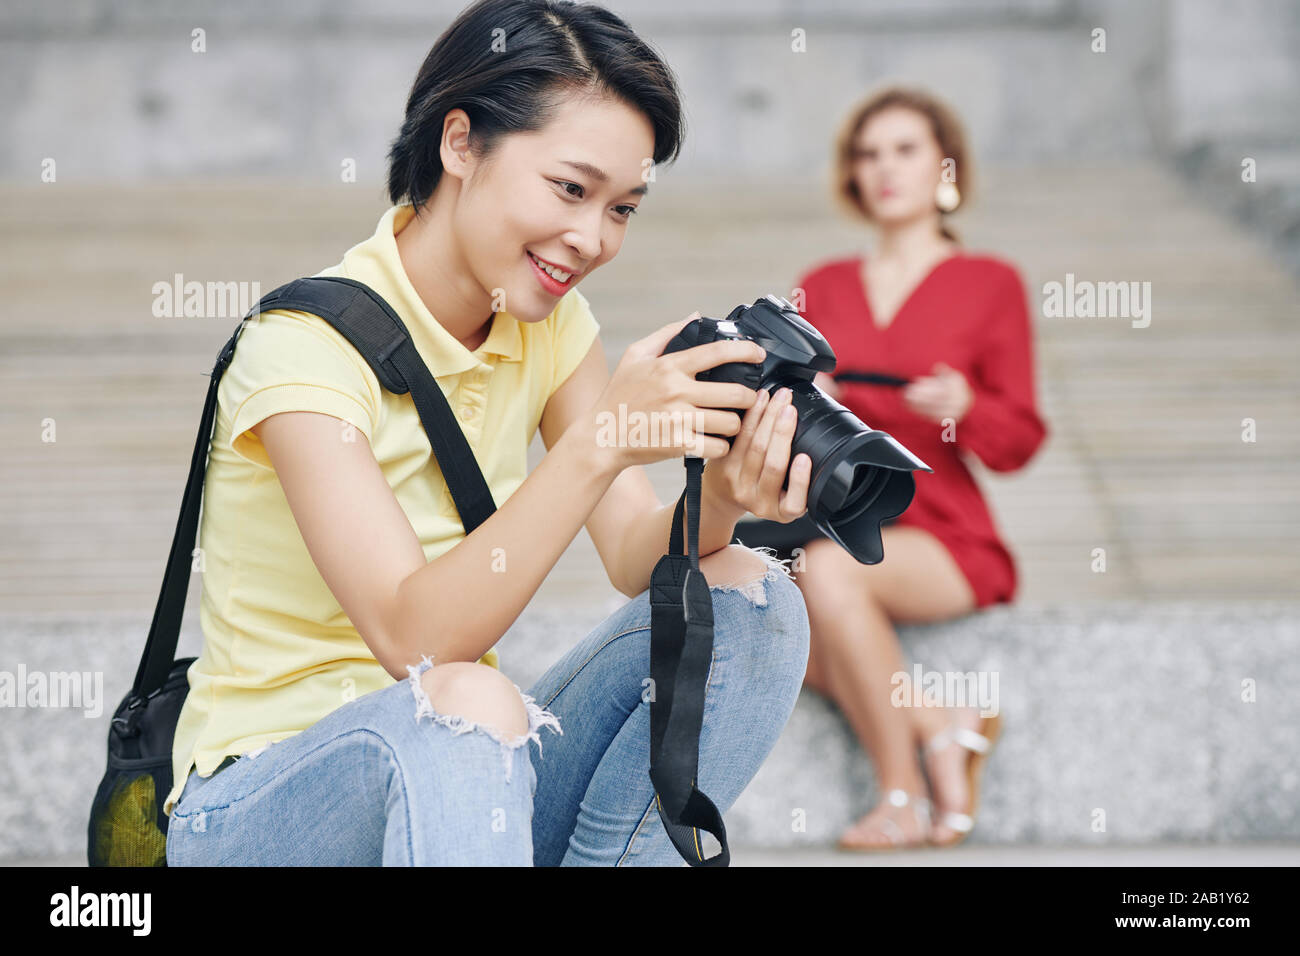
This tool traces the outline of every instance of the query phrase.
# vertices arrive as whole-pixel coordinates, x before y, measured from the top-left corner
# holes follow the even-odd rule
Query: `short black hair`
[[[611,94],[644,114],[654,130],[654,164],[675,160],[684,137],[685,126],[676,80],[668,64],[617,15],[599,5],[556,0],[479,0],[463,10],[432,46],[416,77],[407,102],[405,120],[389,151],[388,194],[394,204],[407,200],[419,210],[431,196],[443,172],[439,147],[445,115],[454,108],[464,109],[470,119],[470,147],[487,155],[504,133],[535,131],[545,126],[565,91]]]

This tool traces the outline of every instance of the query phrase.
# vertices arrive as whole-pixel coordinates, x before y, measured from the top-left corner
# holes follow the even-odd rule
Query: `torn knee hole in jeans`
[[[522,736],[507,735],[494,726],[473,721],[459,714],[440,714],[434,707],[422,683],[421,676],[434,665],[432,659],[425,654],[419,664],[407,666],[409,676],[408,680],[416,705],[415,720],[427,715],[435,724],[446,727],[456,735],[478,731],[488,736],[500,744],[507,781],[511,779],[513,753],[530,740],[536,741],[540,752],[542,748],[539,731],[542,726],[549,727],[558,733],[564,734],[558,719],[554,714],[538,705],[531,696],[522,692],[518,685],[514,685],[524,704],[528,717],[528,729]]]
[[[765,572],[754,580],[738,584],[725,584],[713,586],[711,590],[724,592],[729,591],[738,591],[745,595],[755,606],[766,606],[767,602],[766,582],[777,580],[779,574],[793,581],[789,565],[791,559],[780,559],[774,548],[758,546],[747,549],[763,559],[765,566]]]

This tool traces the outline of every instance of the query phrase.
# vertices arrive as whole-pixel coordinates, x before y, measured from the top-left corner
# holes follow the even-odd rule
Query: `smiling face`
[[[943,156],[928,119],[923,113],[903,107],[888,107],[870,117],[858,132],[853,145],[853,175],[867,211],[879,224],[886,226],[897,225],[936,214],[936,189],[941,179]]]
[[[559,101],[552,120],[539,131],[503,135],[486,159],[475,158],[455,206],[452,223],[468,269],[490,299],[497,289],[504,291],[504,308],[521,321],[537,323],[551,314],[562,296],[619,252],[633,211],[643,198],[647,187],[641,175],[654,151],[653,127],[643,114],[616,99],[572,94]]]

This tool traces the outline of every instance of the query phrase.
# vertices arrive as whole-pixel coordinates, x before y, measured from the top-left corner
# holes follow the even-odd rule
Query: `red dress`
[[[804,274],[795,287],[803,290],[803,316],[824,335],[837,355],[837,371],[883,371],[908,378],[933,374],[936,361],[944,363],[964,374],[974,393],[972,406],[945,442],[943,425],[915,415],[902,401],[902,388],[840,381],[842,403],[870,426],[886,431],[929,465],[935,473],[917,472],[914,502],[895,523],[925,529],[946,546],[972,586],[978,607],[1012,600],[1017,586],[1016,565],[961,454],[971,452],[993,471],[1006,472],[1022,467],[1045,439],[1047,428],[1036,407],[1032,331],[1024,285],[1015,267],[991,256],[960,253],[939,263],[904,302],[889,325],[881,330],[874,322],[861,277],[864,256],[826,261]]]

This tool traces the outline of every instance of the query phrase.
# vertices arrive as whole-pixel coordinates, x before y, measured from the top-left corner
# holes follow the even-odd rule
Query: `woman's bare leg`
[[[938,731],[953,717],[939,709],[892,707],[893,676],[905,668],[892,621],[938,621],[968,612],[976,603],[968,582],[943,545],[926,531],[904,526],[890,526],[882,531],[886,557],[879,565],[862,565],[827,538],[815,540],[806,547],[803,570],[796,575],[809,612],[811,647],[805,684],[831,698],[841,708],[876,767],[882,793],[897,788],[923,796],[927,791],[917,755],[917,743]],[[892,818],[910,842],[922,836],[911,807],[896,808],[882,801],[844,834],[849,841],[881,846],[890,844],[882,824]],[[939,810],[965,809],[964,753],[956,747],[936,753],[929,764]],[[946,839],[951,832],[942,827],[935,838]]]
[[[897,572],[898,579],[880,597],[892,621],[899,623],[923,623],[949,619],[973,611],[976,598],[968,582],[946,547],[929,532],[908,525],[885,528],[886,563],[898,557],[901,563]],[[966,812],[969,807],[969,789],[966,771],[970,752],[954,745],[925,757],[925,767],[934,792],[936,822],[943,811]],[[974,730],[982,724],[978,709],[971,707],[907,707],[905,711],[911,718],[918,746],[951,723]],[[936,823],[932,835],[935,842],[944,843],[957,836],[951,829]],[[903,566],[914,569],[912,573],[902,571]]]
[[[831,551],[844,552],[835,544],[823,538],[806,546],[805,569],[795,577],[804,595],[810,623],[810,660],[804,681],[839,705],[876,768],[881,794],[896,788],[922,797],[928,792],[916,756],[912,726],[890,706],[890,679],[903,666],[896,639],[886,614],[868,588],[862,586]],[[882,800],[842,836],[849,843],[885,846],[891,844],[883,824],[891,818],[910,844],[926,837],[911,807],[897,808]]]

